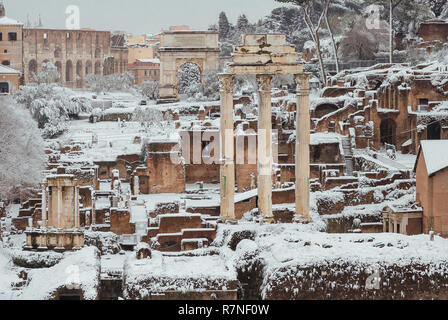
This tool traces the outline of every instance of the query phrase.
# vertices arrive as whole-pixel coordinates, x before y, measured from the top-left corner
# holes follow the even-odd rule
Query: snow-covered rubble
[[[176,255],[167,255],[154,251],[151,259],[137,260],[136,257],[129,257],[126,263],[124,273],[124,297],[130,299],[146,299],[150,294],[163,293],[168,291],[189,292],[201,292],[205,290],[225,290],[230,289],[231,283],[237,281],[237,276],[231,261],[225,261],[221,255],[212,252],[208,249],[201,249],[188,256]]]
[[[100,269],[100,262],[99,251],[94,247],[87,247],[77,252],[66,252],[60,262],[49,268],[43,267],[39,269],[27,269],[19,268],[13,264],[11,255],[4,249],[0,248],[0,299],[35,300],[48,300],[55,299],[61,290],[77,290],[81,292],[83,299],[90,300],[98,299],[99,293]],[[19,279],[18,275],[21,270],[26,270],[27,274],[26,282]],[[14,284],[23,281],[22,286],[14,288]],[[28,253],[24,251],[21,255],[24,260]]]

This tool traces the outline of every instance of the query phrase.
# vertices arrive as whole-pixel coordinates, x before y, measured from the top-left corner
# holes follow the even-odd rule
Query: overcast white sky
[[[122,30],[136,34],[147,33],[156,33],[173,25],[189,25],[194,29],[205,29],[211,24],[217,22],[220,11],[226,12],[230,21],[235,22],[238,15],[245,12],[251,22],[255,22],[275,8],[282,5],[272,0],[37,0],[4,0],[7,16],[25,23],[28,14],[32,23],[37,22],[40,13],[44,26],[52,28],[63,28],[65,24],[65,10],[68,5],[76,5],[80,7],[81,28],[91,27],[100,30]]]

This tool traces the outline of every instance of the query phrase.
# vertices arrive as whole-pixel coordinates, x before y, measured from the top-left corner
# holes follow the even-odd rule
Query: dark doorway
[[[429,124],[427,128],[427,139],[430,140],[440,140],[441,138],[441,126],[439,122],[434,122],[430,124]]]
[[[8,94],[9,92],[9,84],[6,82],[1,82],[0,85],[0,93],[4,94],[4,93]]]
[[[315,108],[315,118],[317,118],[319,119],[330,113],[334,112],[338,110],[338,108],[336,105],[332,104],[324,104],[320,105]]]
[[[381,122],[380,129],[381,140],[381,144],[385,144],[385,143],[393,145],[396,145],[396,126],[397,128],[395,121],[391,119],[386,119]]]

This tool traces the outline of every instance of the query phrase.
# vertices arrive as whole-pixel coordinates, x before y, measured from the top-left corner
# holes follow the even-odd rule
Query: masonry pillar
[[[310,103],[309,98],[310,86],[309,84],[310,74],[297,74],[295,77],[298,88],[297,89],[297,109],[296,142],[296,212],[297,216],[303,219],[307,222],[311,222],[310,211],[310,156]]]
[[[76,186],[74,188],[74,201],[75,219],[75,229],[76,229],[80,228],[80,224],[79,207],[79,188],[80,187]]]
[[[57,224],[58,229],[62,229],[61,220],[62,214],[61,209],[62,211],[62,187],[58,184],[56,188],[57,188],[57,218],[58,226]]]
[[[262,74],[255,77],[257,78],[259,97],[259,113],[258,136],[258,201],[259,212],[265,222],[272,223],[274,219],[272,211],[272,169],[273,165],[272,140],[272,117],[271,94],[271,81],[273,76],[270,74]]]
[[[42,213],[42,228],[46,228],[47,226],[47,208],[46,210],[47,204],[47,198],[46,189],[47,191],[46,185],[43,185],[42,190],[42,209],[41,207]]]
[[[235,186],[235,175],[234,152],[234,129],[233,106],[233,98],[234,76],[230,74],[219,74],[220,84],[221,106],[221,170],[220,174],[221,192],[221,200],[220,204],[221,216],[222,220],[232,220],[236,219],[235,214],[235,204],[234,200]]]

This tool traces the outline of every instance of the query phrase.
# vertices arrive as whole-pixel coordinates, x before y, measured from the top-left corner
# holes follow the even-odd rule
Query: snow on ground
[[[11,257],[11,251],[4,248],[0,247],[0,300],[47,300],[53,298],[56,290],[71,285],[75,289],[79,287],[84,292],[84,298],[88,300],[96,299],[99,282],[100,262],[98,254],[98,249],[94,247],[87,247],[78,252],[65,252],[63,260],[51,268],[31,269],[27,269],[28,277],[28,281],[24,286],[13,288],[13,285],[20,281],[18,275],[20,271],[26,269],[15,266],[12,262]],[[28,254],[23,251],[23,255]]]
[[[0,300],[8,300],[13,298],[13,294],[11,284],[19,280],[17,273],[13,272],[13,267],[10,256],[7,251],[0,246]]]
[[[125,271],[125,285],[126,289],[124,295],[129,294],[128,290],[133,291],[139,291],[139,295],[143,297],[151,293],[160,293],[172,290],[184,292],[189,291],[202,291],[211,285],[215,288],[218,287],[224,290],[229,281],[235,281],[237,278],[236,272],[231,261],[225,260],[221,255],[207,255],[209,250],[205,249],[203,251],[204,255],[199,255],[199,250],[197,256],[165,255],[159,252],[153,252],[152,259],[137,260],[136,257],[129,257],[126,264]]]
[[[93,300],[97,298],[97,289],[99,286],[99,275],[101,268],[98,251],[95,247],[87,247],[78,252],[70,253],[65,253],[65,257],[60,263],[53,267],[46,269],[37,269],[29,271],[29,276],[31,280],[29,284],[23,291],[22,295],[17,298],[23,300],[46,300],[52,297],[52,296],[57,289],[67,286],[79,287],[84,292],[84,299],[89,300]]]
[[[378,263],[385,262],[389,264],[399,264],[404,265],[417,261],[428,264],[448,261],[448,240],[437,236],[433,242],[428,235],[408,236],[390,233],[372,234],[330,234],[310,231],[306,226],[298,224],[285,224],[257,226],[241,224],[237,226],[226,226],[219,229],[215,244],[225,243],[230,231],[252,230],[255,234],[254,241],[256,245],[252,244],[251,249],[257,248],[269,267],[292,263],[299,265],[309,265],[329,261],[341,260],[351,262]],[[237,262],[239,255],[229,250],[224,250],[224,254],[230,259]]]
[[[115,161],[118,155],[136,154],[140,154],[142,143],[134,144],[135,137],[141,137],[142,135],[140,123],[132,122],[123,123],[115,122],[99,122],[94,124],[89,122],[89,120],[77,120],[70,123],[69,131],[59,138],[60,141],[84,143],[92,148],[82,149],[85,154],[81,156],[87,161]],[[94,135],[98,138],[98,144],[92,145]],[[63,161],[68,156],[62,155],[61,160]]]
[[[101,257],[101,277],[104,278],[117,277],[121,277],[123,272],[125,261],[132,255],[136,254],[133,252],[126,252],[125,254],[105,255]]]

